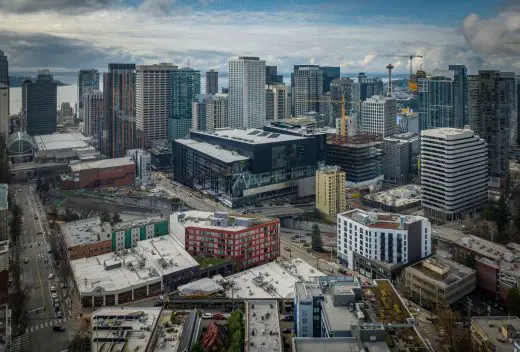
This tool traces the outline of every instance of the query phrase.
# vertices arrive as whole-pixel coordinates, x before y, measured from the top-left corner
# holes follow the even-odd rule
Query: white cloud
[[[512,67],[516,60],[506,57],[499,60],[493,57],[483,58],[473,53],[468,47],[464,37],[458,29],[437,26],[404,24],[392,25],[381,23],[376,26],[370,26],[317,22],[313,13],[294,11],[287,12],[205,11],[174,5],[175,0],[147,0],[139,7],[114,7],[64,15],[56,12],[0,13],[0,31],[11,31],[28,36],[32,34],[43,34],[91,44],[94,51],[105,51],[112,60],[114,51],[124,53],[124,59],[132,58],[138,63],[164,61],[185,65],[189,56],[191,66],[202,69],[212,67],[226,70],[229,57],[241,55],[255,55],[265,59],[271,64],[278,64],[281,72],[291,72],[293,64],[316,63],[324,65],[341,65],[344,72],[384,72],[389,60],[383,54],[407,55],[413,52],[425,55],[424,66],[427,70],[446,66],[451,63],[466,63],[473,71],[487,65],[501,64],[503,68]],[[480,37],[481,20],[473,16],[464,22],[468,30],[463,32],[467,39],[469,33],[477,33],[469,38]],[[396,72],[408,72],[407,59],[396,65]],[[507,23],[508,28],[516,28],[515,20],[511,17]],[[12,61],[11,66],[16,67],[17,63]],[[479,43],[478,39],[470,43]]]

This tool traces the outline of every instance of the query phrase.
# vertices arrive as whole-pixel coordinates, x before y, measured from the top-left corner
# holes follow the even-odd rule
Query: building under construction
[[[353,136],[344,136],[340,135],[330,136],[327,141],[327,164],[340,166],[342,170],[346,172],[347,182],[347,186],[358,188],[370,187],[381,180],[383,176],[382,161],[383,152],[382,149],[382,137],[376,134],[361,134]]]

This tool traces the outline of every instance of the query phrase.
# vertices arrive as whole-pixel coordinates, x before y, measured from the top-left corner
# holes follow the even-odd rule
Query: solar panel
[[[272,133],[267,137],[270,138],[275,138],[279,137],[280,134],[278,133]]]
[[[248,135],[256,135],[262,131],[259,130],[254,130],[250,132],[249,131]]]
[[[269,133],[270,132],[266,132],[264,130],[263,132],[258,135],[258,136],[263,137],[267,136]]]

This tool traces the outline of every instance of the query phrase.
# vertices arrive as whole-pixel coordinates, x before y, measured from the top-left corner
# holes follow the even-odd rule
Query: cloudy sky
[[[190,66],[203,70],[213,67],[226,72],[229,58],[241,55],[259,56],[271,64],[277,64],[281,72],[291,72],[293,64],[315,63],[325,65],[340,65],[343,72],[383,72],[386,64],[393,61],[397,72],[407,72],[407,59],[391,55],[423,54],[422,66],[427,70],[447,67],[449,63],[466,64],[472,73],[478,69],[491,68],[520,71],[520,0],[302,0],[0,0],[0,48],[8,55],[11,71],[24,72],[47,68],[57,71],[69,71],[92,67],[105,70],[109,62],[130,62],[141,63],[172,62],[185,67],[190,60]]]

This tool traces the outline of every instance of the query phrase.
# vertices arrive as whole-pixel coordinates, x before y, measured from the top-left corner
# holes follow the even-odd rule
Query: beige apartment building
[[[330,216],[335,216],[339,213],[346,211],[347,207],[345,194],[346,182],[346,173],[338,166],[325,166],[316,171],[316,180],[315,184],[316,190],[315,194],[316,204],[316,208],[323,213]]]

